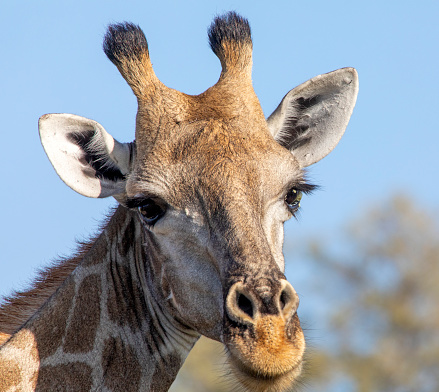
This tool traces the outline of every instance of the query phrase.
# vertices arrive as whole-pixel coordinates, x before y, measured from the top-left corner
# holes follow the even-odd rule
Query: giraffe
[[[210,46],[221,62],[222,69],[218,82],[200,95],[191,96],[169,88],[160,82],[153,71],[146,39],[141,29],[130,23],[110,25],[104,39],[104,50],[131,88],[138,101],[135,140],[129,143],[119,143],[96,121],[70,114],[46,114],[39,119],[39,130],[43,146],[59,177],[76,192],[89,197],[114,197],[118,203],[98,236],[82,246],[77,254],[44,271],[32,289],[9,298],[0,309],[0,391],[167,391],[192,347],[201,335],[222,342],[227,353],[230,371],[238,389],[245,391],[288,391],[294,386],[302,370],[306,345],[297,312],[299,297],[284,275],[283,223],[297,213],[303,193],[310,193],[315,187],[306,180],[305,168],[325,157],[338,143],[349,121],[358,94],[358,77],[354,68],[345,68],[315,77],[288,92],[273,113],[266,119],[252,86],[252,40],[248,21],[233,12],[215,18],[208,31]]]

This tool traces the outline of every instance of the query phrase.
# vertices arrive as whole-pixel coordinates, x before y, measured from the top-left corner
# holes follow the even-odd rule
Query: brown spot
[[[119,252],[122,257],[126,256],[130,250],[131,250],[134,242],[135,234],[135,225],[133,220],[130,220],[129,224],[127,226],[122,234],[122,237],[119,239],[118,244],[118,248]]]
[[[40,326],[36,332],[35,330],[35,337],[37,342],[39,354],[41,359],[47,358],[53,354],[61,344],[65,332],[67,319],[74,294],[74,285],[73,280],[68,280],[65,285],[61,287],[55,300],[55,302],[49,304],[47,308],[43,308],[43,311],[40,315],[41,319],[37,320],[37,322]],[[43,329],[40,324],[46,322],[42,320],[49,320]]]
[[[91,367],[86,364],[77,362],[73,362],[71,363],[54,366],[48,366],[41,368],[38,377],[37,385],[35,390],[41,392],[56,391],[82,392],[91,390],[92,384]]]
[[[122,227],[125,226],[127,219],[132,219],[130,215],[131,215],[131,211],[124,207],[119,205],[105,229],[106,236],[112,243],[114,239],[116,239],[118,235],[120,235]]]
[[[19,364],[14,361],[5,359],[0,361],[0,391],[8,391],[12,386],[17,384],[21,378],[21,374]]]
[[[134,392],[139,390],[140,384],[141,368],[133,348],[129,345],[125,345],[120,338],[110,338],[105,343],[102,359],[102,365],[105,376],[105,386],[115,392],[121,391],[126,392]]]
[[[182,360],[178,355],[172,354],[162,359],[157,365],[151,379],[151,385],[160,385],[163,390],[169,389],[182,365]]]
[[[103,232],[97,239],[93,245],[93,252],[91,253],[92,257],[85,257],[82,263],[84,267],[92,266],[101,264],[106,261],[107,252],[110,246],[105,234]]]
[[[128,266],[117,263],[112,263],[107,275],[108,279],[108,293],[107,308],[110,319],[120,325],[129,325],[134,329],[138,329],[146,312],[143,295],[138,283],[133,277]]]
[[[93,349],[96,333],[100,320],[100,307],[101,285],[101,281],[99,277],[95,275],[91,275],[84,279],[78,291],[74,312],[71,321],[67,330],[64,346],[64,351],[74,353],[83,352],[87,352]]]

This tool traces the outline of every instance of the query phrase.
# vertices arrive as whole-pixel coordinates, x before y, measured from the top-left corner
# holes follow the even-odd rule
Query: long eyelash
[[[304,193],[305,194],[312,194],[312,193],[320,188],[320,186],[304,182],[301,182],[294,185],[294,187],[295,189]]]
[[[145,204],[146,201],[150,199],[151,198],[145,197],[134,197],[126,200],[125,205],[126,207],[131,209],[139,207]]]
[[[297,183],[293,185],[293,188],[307,195],[309,195],[320,188],[320,186],[314,184],[308,183],[304,180],[302,180],[302,182]],[[296,210],[291,212],[295,220],[300,220],[301,207],[300,204]]]

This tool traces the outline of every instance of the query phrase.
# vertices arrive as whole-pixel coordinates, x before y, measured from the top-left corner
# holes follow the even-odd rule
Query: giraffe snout
[[[299,303],[299,298],[293,287],[284,279],[272,281],[268,280],[259,284],[238,282],[232,285],[226,298],[226,309],[228,321],[227,328],[228,332],[225,337],[225,344],[230,355],[229,362],[233,373],[242,385],[246,386],[253,391],[286,391],[301,373],[305,346],[305,340],[296,311]]]
[[[253,324],[262,317],[270,315],[279,317],[287,323],[296,313],[299,303],[299,298],[296,292],[290,283],[282,278],[279,284],[273,285],[266,282],[256,285],[237,282],[231,286],[226,299],[226,308],[227,314],[231,319],[240,324]]]

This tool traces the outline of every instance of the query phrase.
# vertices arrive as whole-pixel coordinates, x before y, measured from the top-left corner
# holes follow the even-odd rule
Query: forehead
[[[140,148],[141,153],[137,158],[133,175],[129,178],[127,190],[130,197],[139,194],[155,195],[167,199],[172,199],[176,204],[184,198],[192,198],[195,193],[212,192],[218,195],[222,192],[231,191],[238,195],[261,193],[273,193],[282,192],[288,183],[301,180],[302,172],[297,161],[291,153],[274,141],[267,129],[263,127],[257,129],[231,121],[212,120],[194,123],[180,124],[167,132],[161,132],[155,139],[153,145],[146,149]]]

